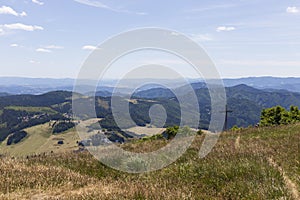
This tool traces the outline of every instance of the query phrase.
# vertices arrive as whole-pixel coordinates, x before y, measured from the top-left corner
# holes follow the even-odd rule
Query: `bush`
[[[179,126],[175,126],[171,127],[168,127],[164,133],[163,134],[167,139],[171,139],[175,137],[178,132],[179,128]]]
[[[203,132],[200,128],[197,132],[197,135],[202,135],[203,133]]]
[[[231,130],[232,131],[239,131],[243,129],[241,128],[240,128],[236,125],[232,127]]]
[[[71,128],[75,127],[75,123],[71,122],[58,122],[60,123],[55,123],[53,126],[53,132],[54,134],[61,133]]]
[[[21,140],[27,136],[27,132],[23,131],[20,131],[16,132],[12,134],[8,137],[7,143],[8,147],[10,145],[19,143]]]

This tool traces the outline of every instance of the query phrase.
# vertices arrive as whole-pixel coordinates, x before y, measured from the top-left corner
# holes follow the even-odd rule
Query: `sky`
[[[202,46],[215,64],[221,78],[231,78],[257,76],[300,77],[300,0],[294,0],[198,0],[79,0],[0,0],[0,76],[67,78],[76,78],[84,62],[96,47],[109,38],[122,32],[138,28],[149,27],[156,27],[170,29],[184,34]],[[181,62],[175,62],[176,58],[169,56],[147,53],[143,55],[139,54],[124,59],[119,66],[130,66],[131,60],[142,59],[154,61],[157,65],[161,62],[183,68],[187,67]],[[108,75],[113,78],[114,73]]]

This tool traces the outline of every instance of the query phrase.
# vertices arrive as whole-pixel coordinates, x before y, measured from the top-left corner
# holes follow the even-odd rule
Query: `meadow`
[[[260,128],[249,128],[241,130],[224,132],[221,136],[217,144],[209,155],[201,160],[197,155],[205,134],[199,135],[188,150],[179,160],[165,168],[157,171],[140,174],[130,174],[114,170],[102,164],[87,152],[79,152],[67,151],[60,153],[50,153],[26,157],[13,157],[3,155],[0,160],[0,199],[7,199],[171,199],[277,199],[299,199],[300,183],[299,157],[300,124]],[[155,140],[145,140],[135,141],[121,145],[125,149],[140,152],[152,151],[166,144],[167,140],[161,139]]]

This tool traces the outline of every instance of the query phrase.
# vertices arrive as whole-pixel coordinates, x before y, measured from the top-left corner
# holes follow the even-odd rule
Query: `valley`
[[[73,126],[80,122],[72,119],[72,93],[67,91],[56,91],[40,95],[10,95],[0,97],[0,154],[27,155],[35,153],[58,152],[62,152],[66,150],[75,150],[79,148],[78,143],[81,141]],[[104,135],[112,142],[127,142],[135,138],[147,137],[163,133],[167,127],[178,125],[180,121],[180,107],[176,97],[172,92],[167,89],[162,88],[150,89],[152,88],[141,91],[137,91],[131,98],[121,97],[122,101],[128,102],[132,119],[138,126],[129,124],[127,128],[123,130],[119,129],[114,120],[111,110],[111,97],[96,96],[96,101],[95,109],[98,118],[93,121],[87,126],[89,131],[95,131],[94,135],[100,132],[99,138],[105,142]],[[255,126],[260,120],[261,111],[266,108],[280,105],[289,110],[289,105],[300,106],[300,93],[277,90],[270,92],[253,88],[246,85],[238,85],[226,88],[228,109],[233,111],[228,118],[228,127],[231,128],[234,126],[241,127]],[[194,84],[194,89],[199,101],[199,106],[201,115],[198,128],[204,130],[208,128],[210,116],[210,97],[207,89],[199,84]],[[158,128],[152,123],[148,111],[153,104],[161,104],[166,110],[167,117],[165,126]],[[28,135],[23,138],[18,139],[16,144],[7,145],[10,135],[19,131],[25,131]],[[77,101],[81,98],[94,98],[77,93]],[[180,95],[187,95],[182,88],[178,88]],[[84,140],[91,140],[90,136],[81,139]],[[123,117],[124,122],[126,123],[126,117]],[[17,134],[13,137],[18,137]]]

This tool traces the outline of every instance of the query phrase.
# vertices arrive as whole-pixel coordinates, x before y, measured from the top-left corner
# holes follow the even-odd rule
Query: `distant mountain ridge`
[[[1,92],[0,93],[0,97],[7,96],[11,95],[9,93]]]
[[[74,83],[76,83],[76,80],[71,78],[63,79],[41,78],[33,78],[11,77],[0,77],[0,93],[17,94],[41,94],[49,92],[58,90],[73,91]],[[223,79],[224,84],[226,87],[230,87],[242,84],[245,84],[254,88],[261,89],[269,91],[276,90],[287,90],[292,92],[296,92],[300,93],[300,78],[292,78],[264,77],[249,77],[247,78]],[[114,86],[117,84],[117,80],[105,80],[99,84],[96,90],[100,93],[106,91],[105,94],[106,96],[114,90]],[[86,94],[91,94],[94,90],[93,83],[94,85],[95,81],[87,80],[80,80],[81,93]],[[132,79],[125,81],[125,84],[122,88],[121,93],[126,94],[131,91],[135,82],[141,82],[141,80]],[[202,88],[206,86],[204,80],[188,79],[188,81],[194,89]],[[183,91],[185,86],[181,85],[179,81],[175,79],[176,80],[167,80],[168,85],[172,86],[173,89],[177,88],[178,89],[181,87]],[[139,91],[142,91],[154,88],[163,88],[157,84],[149,84],[140,88]],[[153,83],[162,81],[157,81],[153,79],[146,80]]]
[[[285,78],[273,77],[248,77],[248,78],[228,79],[224,79],[223,81],[226,86],[229,87],[241,84],[245,84],[252,87],[260,89],[274,89],[281,90],[279,89],[295,92],[300,92],[300,78],[292,77]]]

